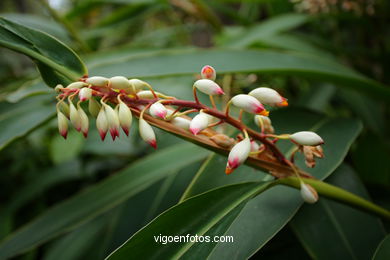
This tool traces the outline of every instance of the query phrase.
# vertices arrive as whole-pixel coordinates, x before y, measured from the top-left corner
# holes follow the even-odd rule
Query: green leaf
[[[288,187],[282,187],[278,186],[271,189],[248,202],[232,223],[220,231],[218,235],[233,235],[236,243],[222,243],[214,244],[208,243],[202,247],[202,258],[215,259],[222,259],[226,258],[241,259],[248,258],[269,241],[277,232],[283,228],[294,215],[302,203],[299,192]],[[276,111],[272,113],[271,119],[275,128],[278,133],[291,133],[305,129],[310,129],[319,133],[326,142],[324,146],[325,158],[319,161],[317,166],[313,169],[306,169],[299,154],[297,164],[318,178],[323,179],[336,169],[343,159],[353,141],[361,129],[361,125],[357,121],[348,119],[335,119],[329,120],[318,114],[311,113],[304,110],[290,109]],[[258,171],[241,167],[231,175],[227,176],[222,172],[227,162],[225,158],[217,156],[206,165],[197,175],[195,180],[185,194],[186,198],[211,189],[236,182],[242,182],[259,178],[264,178],[264,174]],[[281,147],[284,152],[290,151],[291,145],[286,144]],[[195,248],[190,249],[186,255],[191,255],[199,249]],[[222,222],[216,225],[226,225]]]
[[[53,113],[54,108],[52,104],[48,103],[48,100],[54,97],[51,95],[40,95],[28,98],[27,98],[20,103],[11,104],[7,102],[1,102],[0,105],[0,150],[13,141],[24,136],[45,123],[54,116]]]
[[[386,260],[389,258],[390,254],[390,235],[387,235],[382,241],[379,245],[372,259],[375,260]]]
[[[54,243],[54,245],[48,249],[45,255],[44,260],[59,260],[80,259],[86,251],[99,237],[104,236],[103,229],[107,223],[107,218],[100,217],[83,225],[77,229],[73,231]]]
[[[347,86],[385,100],[390,100],[390,90],[384,86],[334,61],[313,55],[288,52],[284,52],[249,50],[229,50],[216,49],[212,50],[184,50],[152,52],[148,55],[147,53],[142,53],[138,55],[133,55],[128,58],[120,59],[114,62],[101,63],[95,66],[91,67],[91,75],[100,75],[104,76],[121,75],[132,77],[161,77],[183,75],[192,75],[198,72],[200,68],[206,64],[209,64],[215,67],[218,73],[244,73],[253,72],[292,75],[314,78],[327,82],[341,83],[341,87]]]
[[[290,30],[299,26],[307,22],[309,16],[302,14],[293,13],[289,14],[285,14],[273,17],[259,24],[255,25],[244,31],[238,35],[236,35],[227,41],[227,46],[237,48],[241,48],[246,47],[263,38],[266,38],[273,35],[281,32]]]
[[[133,164],[127,168],[103,181],[51,208],[42,215],[8,237],[0,243],[0,259],[11,257],[26,251],[51,239],[58,235],[71,230],[114,207],[160,180],[173,172],[202,159],[208,155],[204,150],[191,144],[186,143],[178,145],[156,152],[149,156]]]
[[[372,216],[367,213],[360,211],[339,203],[331,201],[325,198],[321,198],[318,203],[311,205],[304,205],[290,223],[293,230],[307,251],[313,259],[369,259],[372,255],[378,243],[382,240],[385,235],[385,231],[381,222],[377,217]],[[327,182],[347,190],[369,200],[367,192],[364,187],[351,168],[346,165],[341,165],[331,177],[327,181]]]
[[[60,83],[65,84],[70,81],[75,81],[84,75],[88,74],[86,67],[78,56],[69,48],[64,44],[46,33],[15,23],[4,18],[0,17],[0,45],[26,55],[30,57],[36,64],[41,73],[44,80],[49,86],[54,87]]]
[[[76,131],[70,130],[67,139],[65,139],[59,135],[54,135],[50,143],[49,151],[50,153],[50,157],[55,164],[59,164],[76,158],[80,153],[85,143],[85,138],[81,134]]]
[[[165,245],[161,242],[156,241],[159,235],[164,236],[181,236],[185,237],[188,234],[202,236],[212,227],[238,206],[268,187],[268,183],[255,182],[251,183],[238,184],[224,187],[205,193],[187,200],[175,206],[158,217],[152,222],[138,232],[124,244],[111,254],[107,259],[126,259],[130,256],[136,259],[176,259],[181,257],[195,242],[191,242],[169,243]]]

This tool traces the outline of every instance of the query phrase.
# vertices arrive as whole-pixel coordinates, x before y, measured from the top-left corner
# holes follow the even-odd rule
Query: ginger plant
[[[224,90],[215,82],[216,74],[214,67],[207,65],[201,69],[201,78],[193,84],[194,101],[183,100],[158,92],[146,82],[138,79],[128,79],[122,76],[116,76],[109,78],[99,76],[85,77],[64,87],[60,84],[56,88],[58,101],[57,105],[58,125],[60,134],[66,139],[68,130],[68,118],[75,129],[87,137],[89,129],[89,119],[81,104],[88,101],[88,109],[91,116],[96,117],[96,126],[103,141],[109,131],[113,140],[120,136],[120,127],[127,136],[132,124],[133,113],[139,120],[139,132],[142,139],[153,147],[157,149],[157,139],[151,124],[165,130],[222,153],[229,153],[225,173],[230,174],[242,164],[246,162],[265,170],[277,178],[286,177],[295,175],[299,178],[301,185],[301,193],[304,200],[313,204],[318,198],[316,191],[308,184],[304,183],[304,178],[312,178],[294,165],[294,156],[297,151],[302,151],[310,168],[315,166],[315,157],[323,158],[321,146],[324,142],[320,136],[313,132],[303,131],[291,134],[276,135],[265,106],[282,107],[288,106],[287,99],[271,88],[263,87],[257,88],[246,94],[239,94],[231,98],[227,103],[224,111],[218,110],[214,100],[214,96],[224,95]],[[283,139],[291,141],[296,147],[292,155],[289,159],[282,153],[276,145],[278,141]],[[230,125],[241,132],[233,138],[213,129],[224,124]],[[259,130],[250,129],[241,119],[244,112],[254,115],[254,120]],[[210,107],[200,102],[198,98],[198,91],[209,96],[212,107]],[[237,119],[230,114],[230,106],[237,107],[240,111]],[[197,113],[192,119],[187,115]]]

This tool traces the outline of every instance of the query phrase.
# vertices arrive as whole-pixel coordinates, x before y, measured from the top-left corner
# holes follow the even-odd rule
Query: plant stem
[[[365,211],[369,213],[377,215],[388,221],[390,220],[390,211],[379,206],[365,199],[345,190],[335,186],[316,179],[309,179],[305,178],[305,183],[310,184],[319,194],[336,201],[342,202],[343,203]],[[299,178],[295,177],[289,177],[276,180],[274,185],[280,184],[300,189],[300,182]]]

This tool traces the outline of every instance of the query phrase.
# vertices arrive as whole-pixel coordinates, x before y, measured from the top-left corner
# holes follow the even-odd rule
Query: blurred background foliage
[[[344,162],[328,181],[366,197],[385,207],[390,207],[390,141],[389,137],[390,55],[389,2],[385,0],[256,0],[249,1],[153,0],[1,0],[0,15],[10,20],[48,33],[66,44],[78,53],[88,68],[90,75],[139,77],[151,83],[157,90],[185,99],[192,99],[191,86],[201,65],[210,64],[217,69],[219,82],[230,86],[230,95],[246,92],[260,85],[272,86],[289,98],[290,107],[283,111],[275,111],[275,127],[278,131],[317,127],[326,133],[332,131],[335,146],[346,152],[353,141]],[[1,47],[0,72],[0,239],[4,238],[39,216],[43,216],[41,226],[36,221],[10,243],[0,244],[0,250],[9,250],[2,256],[14,256],[18,259],[102,259],[163,211],[178,203],[184,192],[187,197],[227,184],[264,178],[264,174],[245,167],[228,181],[223,173],[223,160],[219,157],[208,157],[210,153],[158,130],[159,151],[154,152],[141,141],[134,124],[130,137],[101,143],[94,126],[87,140],[73,130],[66,141],[57,133],[53,90],[45,85],[33,63],[23,55]],[[388,224],[339,204],[322,199],[317,205],[299,208],[299,203],[279,219],[273,212],[260,227],[266,234],[261,237],[238,230],[236,234],[242,233],[239,259],[251,256],[265,259],[306,258],[327,259],[369,259],[389,228]],[[189,257],[198,255],[221,259],[229,245],[214,245],[212,252],[195,246],[183,256]],[[281,199],[297,195],[286,188],[279,191],[279,198],[270,196],[259,202],[266,212],[269,202],[289,208],[294,202],[281,203]],[[223,222],[234,230],[233,220],[239,212],[237,208],[224,218]],[[363,128],[358,138],[353,140],[359,131],[344,122],[355,122],[362,121]],[[324,179],[340,164],[340,159],[330,171],[315,175]],[[196,172],[203,177],[187,189]],[[266,233],[266,226],[273,221],[276,228]],[[246,210],[248,219],[257,218],[252,211]],[[207,156],[209,162],[199,171],[199,167]],[[332,154],[337,148],[326,147]],[[322,126],[326,117],[328,125]],[[249,242],[257,239],[258,244]]]

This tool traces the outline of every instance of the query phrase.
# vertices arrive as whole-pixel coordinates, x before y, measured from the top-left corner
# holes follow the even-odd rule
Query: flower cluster
[[[174,128],[190,132],[196,138],[200,135],[208,138],[222,149],[229,151],[228,159],[225,171],[228,175],[245,162],[249,157],[258,158],[266,151],[283,165],[291,166],[296,174],[300,177],[293,163],[295,152],[299,151],[303,153],[308,167],[314,167],[315,163],[314,157],[323,158],[321,146],[324,142],[320,136],[313,132],[305,131],[290,134],[274,135],[275,130],[269,117],[268,107],[283,107],[288,106],[287,99],[273,89],[266,87],[259,87],[246,94],[238,94],[232,97],[225,105],[224,111],[218,110],[213,97],[224,95],[224,91],[216,81],[216,72],[214,68],[208,65],[201,68],[201,79],[195,81],[193,85],[194,101],[181,100],[155,91],[147,82],[137,79],[128,79],[122,76],[116,76],[109,78],[99,76],[85,77],[66,86],[59,85],[55,88],[58,93],[57,113],[59,133],[65,138],[67,137],[69,121],[77,131],[87,137],[89,129],[89,118],[86,112],[87,110],[91,116],[96,118],[96,126],[103,141],[109,131],[113,140],[120,136],[120,128],[127,136],[129,134],[133,118],[133,114],[139,118],[139,133],[142,139],[153,147],[157,147],[156,135],[150,123],[159,127],[162,122],[170,124]],[[296,147],[291,159],[286,159],[276,146],[276,142],[282,139],[289,139]],[[215,132],[209,133],[212,128],[221,124],[229,124],[241,132],[236,138],[232,138],[222,133]],[[259,127],[258,131],[248,128],[241,119],[244,112],[253,114],[255,124]],[[303,198],[312,203],[315,197],[311,187],[302,182],[301,190]],[[198,98],[198,91],[209,96],[212,108],[201,103]],[[230,115],[230,107],[236,107],[239,111],[239,118],[237,119]],[[187,115],[195,113],[191,118]],[[308,194],[314,195],[308,199]]]

